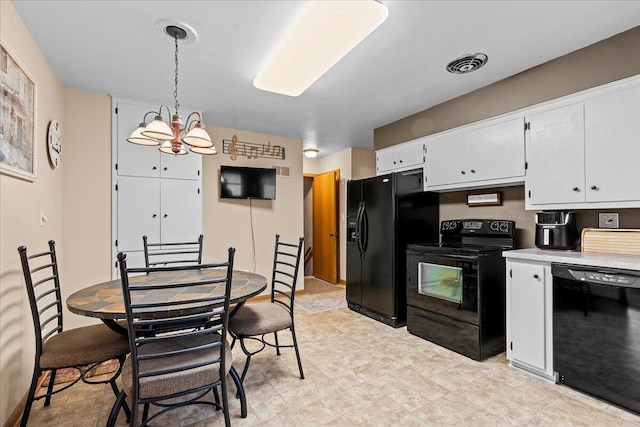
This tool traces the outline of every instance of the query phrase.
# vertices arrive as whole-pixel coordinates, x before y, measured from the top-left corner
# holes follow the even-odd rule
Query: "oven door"
[[[452,318],[461,321],[475,325],[479,325],[478,307],[479,303],[478,286],[478,256],[440,253],[421,253],[408,251],[407,268],[407,301],[408,305]]]

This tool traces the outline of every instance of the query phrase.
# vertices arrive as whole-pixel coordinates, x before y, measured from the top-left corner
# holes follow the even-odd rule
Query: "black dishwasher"
[[[552,265],[553,285],[553,360],[557,381],[640,414],[640,271],[620,270],[598,267],[558,264]]]

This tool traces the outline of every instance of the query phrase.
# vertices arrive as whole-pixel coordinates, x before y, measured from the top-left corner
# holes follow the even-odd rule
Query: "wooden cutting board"
[[[581,240],[582,252],[623,254],[634,255],[640,255],[640,229],[611,229],[589,228],[583,228],[581,236]]]

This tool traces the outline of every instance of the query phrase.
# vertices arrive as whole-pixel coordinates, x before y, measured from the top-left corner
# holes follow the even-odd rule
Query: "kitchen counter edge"
[[[577,251],[566,251],[544,250],[536,248],[529,248],[525,249],[520,249],[503,251],[503,257],[510,259],[518,259],[542,262],[557,263],[602,267],[631,270],[640,270],[640,256],[634,255],[614,254],[592,253],[585,253]]]

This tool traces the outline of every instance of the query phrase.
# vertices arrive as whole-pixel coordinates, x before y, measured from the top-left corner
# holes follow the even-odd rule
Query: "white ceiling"
[[[185,23],[194,28],[198,36],[197,43],[180,46],[179,99],[181,105],[203,110],[206,124],[304,139],[304,147],[318,147],[322,156],[350,147],[372,149],[374,129],[634,27],[640,24],[640,1],[381,1],[389,8],[389,17],[382,25],[300,96],[295,98],[262,91],[251,85],[261,65],[276,46],[304,3],[299,1],[55,1],[12,0],[14,5],[64,87],[166,104],[173,108],[174,62],[173,42],[154,28],[155,21],[167,18]],[[484,52],[490,57],[487,65],[470,75],[451,75],[444,68],[450,60],[471,52]]]

